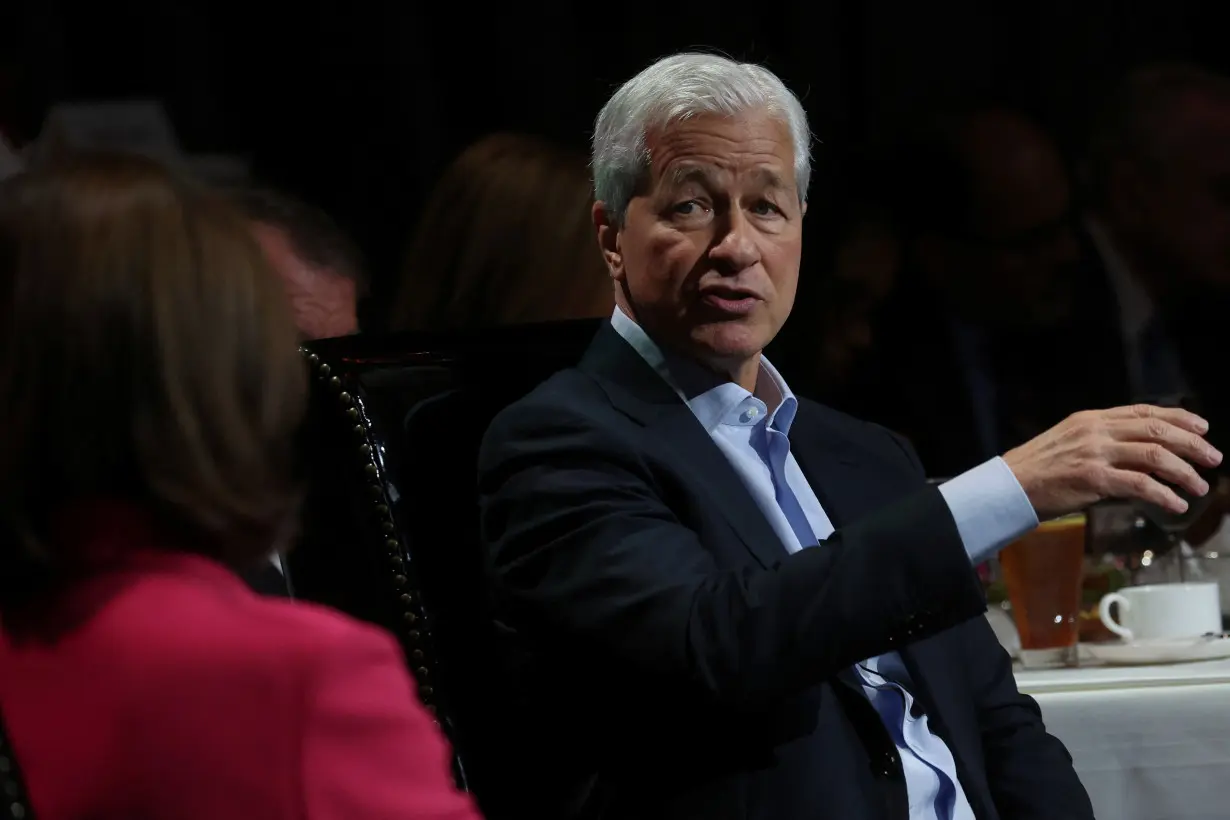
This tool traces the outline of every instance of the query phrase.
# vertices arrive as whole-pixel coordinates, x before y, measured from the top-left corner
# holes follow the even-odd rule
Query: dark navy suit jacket
[[[732,467],[676,394],[610,326],[603,326],[581,364],[554,377],[499,415],[486,434],[479,465],[483,525],[512,712],[525,718],[509,760],[522,804],[537,817],[717,820],[908,819],[908,805],[901,763],[881,721],[847,670],[856,662],[895,650],[904,658],[930,722],[954,754],[963,788],[979,820],[1093,820],[1091,805],[1062,744],[1045,732],[1036,704],[1016,690],[1009,660],[982,616],[986,605],[950,512],[904,438],[804,400],[791,432],[791,448],[838,531],[819,547],[789,555]]]

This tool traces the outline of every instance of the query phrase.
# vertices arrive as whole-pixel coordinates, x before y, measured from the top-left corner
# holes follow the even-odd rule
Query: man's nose
[[[719,222],[721,233],[710,252],[710,257],[722,267],[726,273],[735,274],[760,262],[759,248],[756,239],[756,229],[741,209],[731,209],[730,215],[726,219]]]

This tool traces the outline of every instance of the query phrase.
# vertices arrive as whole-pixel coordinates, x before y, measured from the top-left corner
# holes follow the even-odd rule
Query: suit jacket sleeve
[[[587,652],[663,697],[672,693],[691,702],[757,710],[831,677],[858,661],[935,633],[981,613],[986,606],[947,507],[936,488],[925,488],[876,515],[841,530],[819,548],[786,555],[773,567],[720,568],[694,532],[682,524],[669,504],[671,475],[651,469],[635,435],[622,435],[578,410],[532,397],[504,411],[489,428],[480,457],[481,515],[501,612],[532,640],[545,636]]]
[[[415,695],[400,652],[392,639],[369,628],[348,624],[337,631],[317,660],[305,693],[302,757],[302,784],[305,806],[304,816],[313,820],[388,820],[426,817],[435,820],[480,820],[469,798],[455,788],[450,775],[450,757],[445,740]]]
[[[1088,795],[1073,767],[1071,758],[1061,741],[1046,732],[1037,703],[1017,689],[1010,660],[984,619],[969,625],[965,645],[969,674],[972,680],[990,790],[1001,817],[1005,820],[1094,820],[1094,813]]]
[[[985,618],[978,618],[961,627],[967,669],[974,693],[989,785],[997,809],[1004,820],[1089,820],[1094,818],[1091,802],[1072,765],[1072,760],[1062,742],[1047,733],[1036,701],[1018,691],[1009,658]],[[925,474],[913,446],[903,437],[891,434],[904,451],[921,480]]]

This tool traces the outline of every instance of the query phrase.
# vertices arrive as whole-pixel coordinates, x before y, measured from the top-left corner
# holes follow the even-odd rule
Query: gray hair
[[[596,119],[592,143],[592,167],[596,200],[603,202],[612,221],[620,225],[636,189],[651,165],[646,139],[648,132],[702,114],[736,115],[760,109],[780,118],[788,126],[793,146],[795,179],[801,203],[805,201],[811,173],[810,148],[811,134],[801,102],[776,75],[759,65],[737,62],[715,54],[681,53],[658,60],[622,85],[605,104]]]

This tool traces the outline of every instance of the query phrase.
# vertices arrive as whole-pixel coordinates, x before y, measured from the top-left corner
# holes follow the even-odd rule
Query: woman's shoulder
[[[95,613],[82,638],[89,643],[89,633],[113,648],[120,657],[132,656],[135,662],[154,654],[165,659],[177,659],[182,670],[202,665],[221,670],[246,665],[290,672],[335,656],[352,657],[358,654],[397,657],[398,649],[392,636],[380,629],[323,606],[253,593],[234,572],[208,559],[190,555],[175,555],[153,560],[125,581],[116,581],[117,589]]]

